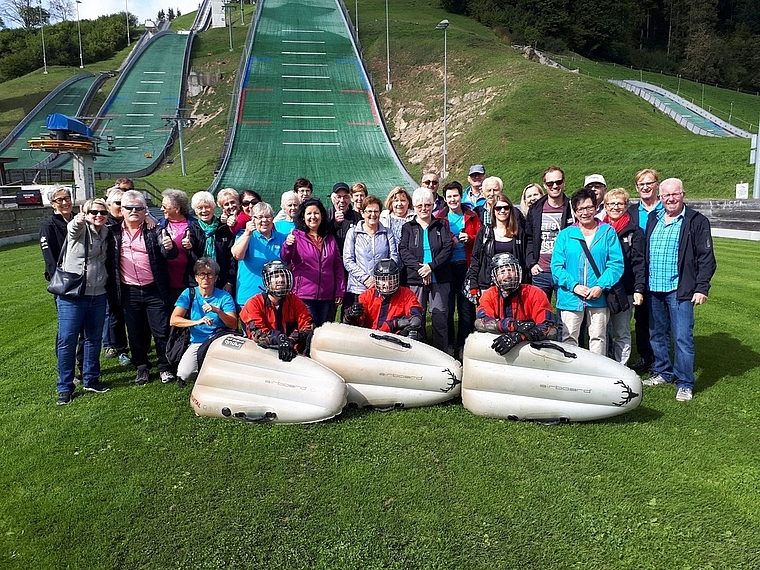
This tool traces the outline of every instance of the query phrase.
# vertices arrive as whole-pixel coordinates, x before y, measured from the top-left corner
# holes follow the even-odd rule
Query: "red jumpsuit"
[[[400,287],[394,294],[387,298],[377,293],[377,288],[373,287],[361,293],[357,301],[364,306],[365,312],[363,318],[357,325],[367,328],[394,333],[398,332],[394,321],[399,318],[409,318],[415,315],[424,321],[422,308],[415,294],[408,287]]]
[[[535,286],[524,284],[505,299],[496,285],[486,290],[481,297],[477,308],[476,319],[485,324],[497,321],[499,333],[515,332],[517,321],[532,320],[541,331],[548,334],[555,325],[551,306],[544,292]]]
[[[299,353],[303,353],[306,343],[306,339],[313,329],[312,318],[304,302],[292,293],[288,293],[280,302],[279,306],[275,307],[266,293],[259,293],[248,300],[241,311],[240,318],[244,325],[247,335],[261,345],[267,346],[271,343],[272,337],[278,334],[284,334],[296,340],[296,349]]]

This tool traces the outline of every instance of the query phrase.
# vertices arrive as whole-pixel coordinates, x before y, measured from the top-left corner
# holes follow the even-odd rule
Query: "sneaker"
[[[629,366],[632,369],[636,371],[646,371],[650,369],[653,364],[653,362],[649,360],[645,360],[644,358],[640,357],[634,363]]]
[[[60,406],[68,404],[73,400],[73,396],[71,392],[66,391],[64,392],[60,392],[57,399],[56,404]]]
[[[676,396],[676,401],[691,401],[693,397],[693,393],[692,389],[688,388],[682,388],[684,387],[678,389]]]
[[[173,382],[175,379],[175,375],[170,371],[164,371],[160,373],[160,378],[162,383],[165,384]]]
[[[105,359],[109,359],[116,358],[118,354],[115,348],[106,348],[104,352]]]
[[[118,355],[118,361],[121,366],[127,366],[132,365],[131,360],[127,354],[126,353],[122,353]]]
[[[84,390],[87,391],[97,393],[104,393],[109,391],[111,388],[102,383],[98,380],[95,381],[91,382],[90,381],[89,385],[84,386]]]
[[[664,384],[668,382],[662,375],[658,374],[647,379],[642,381],[643,386],[652,386]]]
[[[135,385],[141,386],[147,384],[149,381],[149,372],[147,368],[138,368],[135,381]]]

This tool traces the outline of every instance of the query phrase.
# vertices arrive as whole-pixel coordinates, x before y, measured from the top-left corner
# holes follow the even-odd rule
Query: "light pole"
[[[79,4],[81,4],[80,0],[76,0],[77,20],[78,29],[79,47],[80,69],[84,68],[83,63],[82,47],[81,30],[79,11]]]
[[[125,0],[126,25],[127,39],[127,43],[128,47],[131,44],[129,18],[128,4],[128,0]]]
[[[42,8],[41,0],[38,0],[39,11],[40,15],[41,34],[42,44],[44,74],[48,74],[46,58],[46,53],[44,33],[44,24]]]
[[[226,3],[222,5],[225,10],[225,17],[229,26],[229,30],[230,52],[234,51],[233,45],[232,26],[232,17],[231,13],[237,8],[236,4],[230,3]]]
[[[245,25],[244,20],[244,9],[243,0],[240,0],[241,20],[240,24],[243,26]]]
[[[385,0],[386,22],[386,46],[387,68],[387,73],[386,92],[390,91],[392,87],[390,76],[390,66],[389,43],[389,21],[388,0]]]
[[[444,90],[443,113],[443,162],[442,177],[444,180],[447,176],[447,28],[449,25],[449,21],[444,18],[436,27],[437,30],[444,30]]]

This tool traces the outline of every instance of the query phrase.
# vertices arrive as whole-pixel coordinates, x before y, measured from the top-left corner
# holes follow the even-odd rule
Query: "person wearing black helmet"
[[[375,281],[375,285],[359,295],[358,301],[349,307],[345,312],[343,320],[348,324],[398,334],[412,338],[419,339],[418,332],[423,322],[423,313],[422,308],[415,294],[407,287],[400,286],[400,269],[397,263],[388,257],[379,261],[375,266],[373,274]]]
[[[246,302],[240,314],[246,335],[265,348],[277,348],[280,359],[287,362],[293,360],[297,354],[303,354],[307,352],[313,330],[312,318],[305,304],[291,292],[293,284],[293,276],[286,264],[279,260],[274,260],[265,264],[262,271],[262,278],[266,291],[255,295]]]
[[[477,308],[475,326],[476,331],[500,334],[493,342],[492,348],[502,356],[506,354],[519,343],[525,341],[540,341],[557,335],[551,305],[542,290],[532,285],[521,284],[522,270],[518,260],[512,254],[502,253],[494,256],[490,262],[493,286],[486,290],[481,297]]]

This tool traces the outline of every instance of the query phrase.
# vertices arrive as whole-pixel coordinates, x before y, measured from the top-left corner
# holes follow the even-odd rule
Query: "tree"
[[[166,19],[166,15],[164,10],[162,9],[158,11],[157,18],[160,21],[162,21]]]
[[[173,8],[169,7],[167,11],[167,17],[170,21],[174,19],[175,18],[175,14]]]
[[[76,12],[75,4],[73,0],[48,0],[49,11],[53,21],[65,21],[74,19]]]

